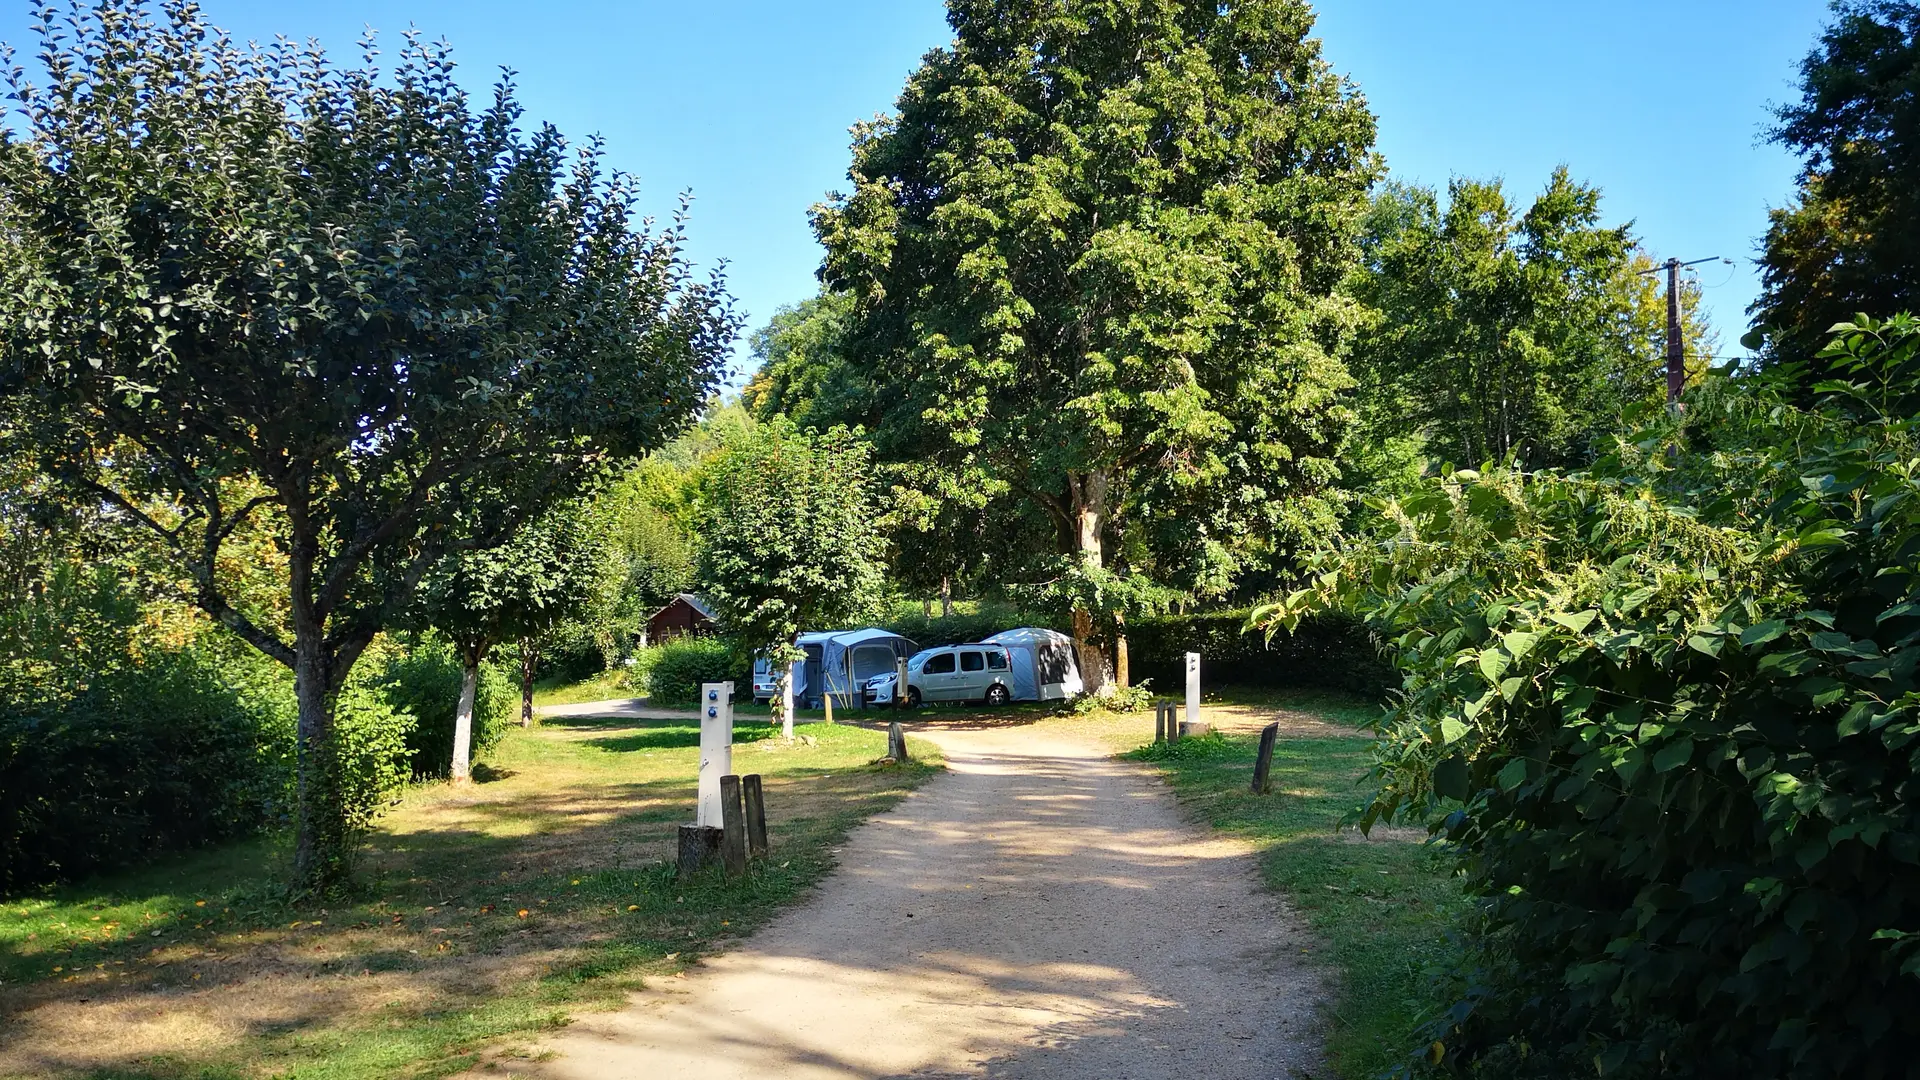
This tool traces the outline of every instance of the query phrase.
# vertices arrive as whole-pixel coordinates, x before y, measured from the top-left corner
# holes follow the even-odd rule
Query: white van
[[[924,650],[908,659],[906,702],[912,708],[926,702],[983,702],[997,707],[1013,701],[1011,658],[1007,647],[991,644],[968,644]],[[896,675],[886,672],[867,681],[865,698],[873,704],[887,704],[894,700]]]

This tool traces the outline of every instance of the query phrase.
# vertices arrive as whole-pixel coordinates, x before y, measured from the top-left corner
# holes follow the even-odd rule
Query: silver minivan
[[[986,644],[967,644],[925,650],[909,658],[907,666],[907,704],[914,708],[925,702],[984,702],[991,705],[1005,705],[1013,699],[1009,650],[1002,646]],[[867,682],[867,698],[876,705],[891,702],[896,691],[894,674],[883,674]]]

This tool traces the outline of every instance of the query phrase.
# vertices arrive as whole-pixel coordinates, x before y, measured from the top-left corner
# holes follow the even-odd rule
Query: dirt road
[[[1250,860],[1240,849],[1182,821],[1172,796],[1146,770],[1108,760],[1100,747],[1047,732],[1044,726],[926,733],[946,751],[952,771],[853,834],[841,853],[841,866],[813,896],[742,946],[677,979],[656,981],[624,1011],[586,1018],[549,1044],[543,1060],[502,1063],[496,1069],[557,1080],[711,1080],[915,1077],[1065,1078],[1069,1080],[1290,1078],[1318,1073],[1319,978],[1301,956],[1310,943],[1273,895],[1258,888]]]

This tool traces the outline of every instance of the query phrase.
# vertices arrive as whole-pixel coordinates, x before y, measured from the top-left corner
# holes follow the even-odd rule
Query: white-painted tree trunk
[[[469,660],[463,663],[460,695],[455,720],[450,778],[455,785],[471,783],[471,762],[470,758],[473,720],[477,694],[477,662]]]
[[[794,737],[794,698],[791,673],[792,668],[790,663],[784,670],[779,682],[783,736],[790,743]]]

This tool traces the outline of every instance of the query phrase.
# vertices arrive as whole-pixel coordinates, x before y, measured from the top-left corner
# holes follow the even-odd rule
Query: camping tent
[[[984,639],[985,643],[1007,647],[1011,657],[1013,690],[1015,700],[1062,700],[1078,695],[1084,688],[1075,660],[1072,638],[1054,631],[1030,627],[1005,631]]]
[[[858,630],[803,634],[795,642],[807,654],[805,660],[796,664],[796,697],[805,701],[809,707],[820,704],[825,694],[831,693],[837,707],[856,707],[862,704],[862,687],[871,676],[894,671],[896,660],[920,651],[911,639],[877,628]]]

